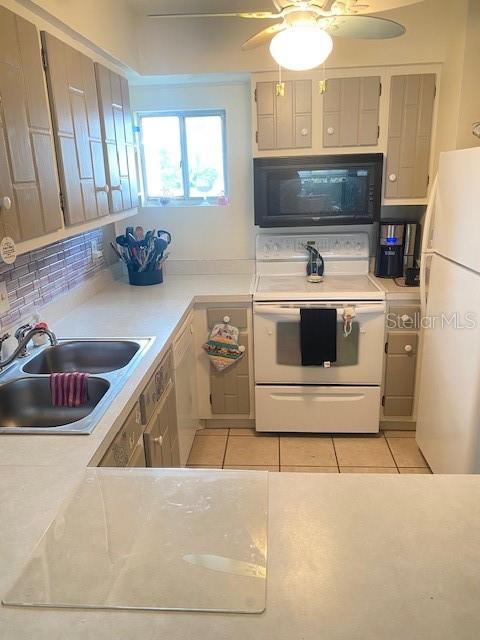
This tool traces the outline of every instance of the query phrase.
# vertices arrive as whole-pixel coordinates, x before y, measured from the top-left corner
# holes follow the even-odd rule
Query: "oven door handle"
[[[254,305],[254,313],[258,314],[278,316],[297,317],[300,315],[300,308],[312,308],[319,309],[336,308],[334,307],[320,306],[288,307],[284,307],[272,305],[264,305],[266,306]],[[385,313],[385,303],[381,303],[370,306],[351,306],[355,312],[355,316],[371,314],[381,314]],[[345,308],[337,307],[337,316],[342,318]]]

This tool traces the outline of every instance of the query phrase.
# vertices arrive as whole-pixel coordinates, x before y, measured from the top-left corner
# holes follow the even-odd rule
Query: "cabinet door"
[[[144,432],[144,440],[146,463],[147,467],[163,467],[163,438],[161,425],[162,425],[161,413],[166,411],[166,406],[164,402],[161,407],[159,407],[152,417]]]
[[[245,346],[244,356],[235,363],[223,371],[218,372],[211,365],[210,372],[211,414],[249,415],[250,411],[249,357],[249,338],[247,329],[248,317],[246,308],[216,308],[207,310],[207,318],[209,329],[213,328],[216,323],[222,322],[224,317],[228,316],[231,324],[239,328],[239,344]]]
[[[135,207],[138,203],[138,191],[133,132],[128,85],[126,79],[96,62],[95,67],[100,106],[101,126],[104,145],[109,189],[109,199],[110,211],[114,213]]]
[[[327,81],[327,89],[324,95],[323,122],[323,147],[349,147],[377,145],[378,141],[380,82],[380,76],[370,77],[332,78]]]
[[[178,446],[176,435],[177,430],[176,419],[176,406],[174,388],[173,383],[147,426],[144,433],[147,466],[152,467],[172,467],[177,458],[174,447],[176,442]]]
[[[435,94],[435,74],[417,74],[411,75],[392,76],[391,84],[389,125],[385,198],[421,198],[427,195],[433,113]]]
[[[415,386],[416,356],[417,352],[418,334],[414,332],[397,332],[388,334],[388,352],[386,364],[384,399],[384,416],[410,416],[413,408],[413,397]]]
[[[35,26],[4,8],[0,6],[0,235],[10,235],[17,241],[38,237],[61,228],[62,221],[53,142],[38,34]]]
[[[241,359],[222,372],[218,372],[212,368],[210,381],[211,387],[211,405],[213,414],[249,414],[250,410],[250,400],[249,377],[248,335],[246,331],[240,331],[239,340],[239,344],[245,346],[245,354]]]
[[[310,80],[296,80],[284,82],[284,94],[276,96],[276,82],[259,82],[256,86],[257,118],[257,141],[259,150],[298,148],[304,148],[311,147],[312,141],[311,127],[312,123],[312,85]]]
[[[178,436],[177,411],[175,388],[173,386],[168,398],[168,427],[170,447],[170,467],[179,467],[180,465],[179,443]]]
[[[109,208],[98,104],[94,66],[91,59],[47,33],[42,31],[42,37],[47,67],[47,81],[54,122],[54,127],[66,224],[74,225],[109,214]]]
[[[276,145],[275,136],[275,83],[271,82],[257,82],[255,91],[257,110],[257,141],[259,150],[265,150],[274,149]]]

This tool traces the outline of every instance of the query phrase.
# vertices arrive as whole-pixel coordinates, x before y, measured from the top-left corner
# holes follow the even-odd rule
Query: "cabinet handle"
[[[389,174],[388,178],[390,182],[396,182],[397,178],[397,175],[394,173],[390,174]]]
[[[327,134],[329,135],[333,135],[335,133],[335,129],[332,127],[328,127],[327,130]]]
[[[153,442],[156,444],[159,444],[161,446],[163,443],[163,436],[160,436],[153,438]]]
[[[10,210],[12,205],[11,197],[5,196],[0,199],[0,209]]]
[[[141,423],[141,412],[137,410],[136,412],[135,419],[136,424],[140,425]]]
[[[108,194],[110,190],[108,185],[104,185],[106,186],[96,188],[96,192],[104,192]]]
[[[112,185],[111,189],[113,190],[122,191],[123,187],[122,184],[117,184],[119,185]]]
[[[413,348],[412,345],[411,345],[407,344],[409,345],[405,345],[404,350],[408,353],[412,352]]]
[[[302,130],[301,128],[301,135],[304,136],[304,137],[308,135],[308,130],[307,128],[303,128]]]

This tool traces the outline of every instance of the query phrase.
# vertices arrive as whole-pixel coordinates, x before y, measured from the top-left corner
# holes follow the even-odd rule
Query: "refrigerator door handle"
[[[421,318],[425,317],[428,297],[427,284],[427,261],[429,264],[432,258],[433,254],[428,252],[422,254],[422,259],[420,265],[420,304]]]

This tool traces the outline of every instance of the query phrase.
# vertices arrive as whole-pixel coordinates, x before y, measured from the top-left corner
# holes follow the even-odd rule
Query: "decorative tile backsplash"
[[[108,244],[108,227],[103,227],[64,240],[19,256],[13,265],[0,264],[0,281],[5,281],[11,309],[5,314],[0,316],[0,328],[4,329],[32,314],[36,308],[50,302],[91,278],[107,267],[110,251]],[[102,251],[103,255],[95,256],[92,247],[92,242],[98,252]]]

